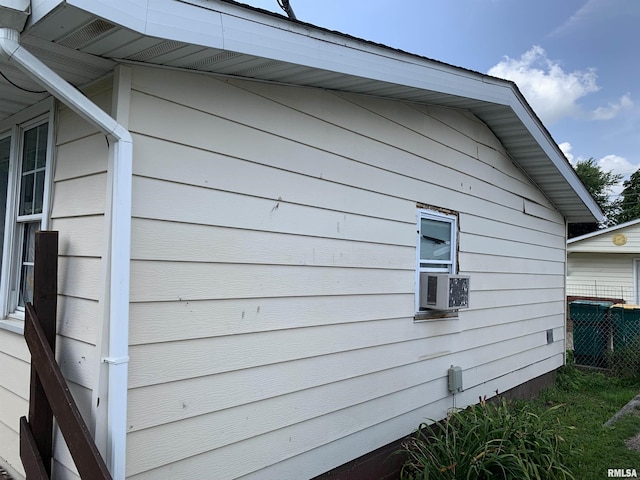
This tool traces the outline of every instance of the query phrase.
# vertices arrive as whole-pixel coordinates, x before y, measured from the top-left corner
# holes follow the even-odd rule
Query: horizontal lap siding
[[[56,152],[51,220],[51,229],[59,232],[58,290],[58,335],[56,349],[56,357],[70,389],[87,424],[92,426],[91,401],[99,359],[96,345],[101,312],[100,302],[103,290],[102,257],[105,246],[105,213],[107,193],[107,176],[109,145],[106,136],[66,107],[60,105],[56,134]],[[61,479],[78,479],[77,470],[59,429],[54,434],[54,476]],[[85,92],[90,99],[107,112],[111,109],[111,80],[108,79],[93,86]]]
[[[582,253],[619,254],[636,254],[640,249],[640,225],[636,224],[623,228],[617,228],[613,231],[605,233],[596,234],[592,237],[570,243],[567,248],[569,253],[574,253],[578,252]],[[625,236],[625,241],[623,245],[619,245],[620,242],[614,243],[614,237],[621,234]]]
[[[640,257],[638,254],[588,253],[571,253],[568,257],[568,266],[567,285],[571,295],[580,294],[585,296],[623,298],[629,303],[635,303],[634,290],[634,261]]]
[[[97,309],[87,303],[97,303],[100,279],[99,270],[95,265],[102,253],[105,187],[108,147],[105,137],[67,108],[59,106],[55,129],[55,157],[50,229],[59,231],[59,244],[58,353],[62,369],[67,377],[91,387],[94,367],[88,363],[93,359],[97,318]],[[20,347],[21,354],[17,356],[5,342],[24,343],[23,336],[0,330],[0,337],[5,337],[6,342],[0,341],[0,364],[10,362],[14,366],[0,369],[6,373],[0,383],[0,396],[4,393],[6,398],[0,400],[0,405],[12,407],[4,409],[5,418],[0,419],[0,442],[3,456],[19,473],[23,473],[18,451],[18,418],[27,413],[30,361],[26,345]],[[110,89],[103,83],[86,92],[98,105],[108,110],[110,102]]]
[[[2,459],[14,470],[21,475],[25,474],[19,454],[19,432],[14,430],[4,423],[5,422],[0,421],[0,445],[2,445]],[[28,411],[28,405],[20,415],[26,415]]]
[[[484,124],[468,113],[316,90],[285,87],[135,67],[129,126],[134,136],[134,175],[127,475],[131,478],[156,478],[170,473],[186,479],[206,469],[219,478],[298,478],[313,476],[410,432],[425,417],[440,417],[452,404],[446,388],[446,369],[453,363],[463,366],[465,389],[461,402],[468,403],[546,372],[562,363],[563,339],[564,220],[512,162]],[[457,319],[414,323],[416,202],[459,211],[461,272],[472,275],[472,307]],[[546,346],[546,329],[554,329],[556,343]]]
[[[332,442],[302,453],[284,462],[279,462],[258,472],[239,477],[243,480],[261,480],[265,478],[290,479],[296,478],[291,472],[299,472],[311,469],[318,471],[326,471],[332,469],[335,461],[349,461],[349,452],[358,449],[369,451],[379,448],[379,438],[390,436],[400,438],[416,428],[416,418],[421,420],[444,415],[447,409],[452,406],[449,397],[427,404],[418,398],[417,407],[409,411],[368,427],[364,435],[353,434],[345,437],[339,442]],[[555,359],[548,359],[511,372],[504,376],[507,382],[519,383],[521,378],[532,378],[541,370],[549,370],[555,368]],[[478,401],[474,390],[469,390],[469,395],[463,391],[456,399],[466,404]],[[220,461],[210,454],[207,458],[193,458],[191,463],[196,463],[214,468],[214,462]],[[442,381],[436,381],[434,387],[442,385]],[[441,389],[436,393],[445,394]],[[426,395],[423,400],[430,398]],[[429,391],[424,393],[429,396]]]
[[[58,298],[58,325],[57,358],[63,372],[72,385],[71,392],[83,403],[85,419],[90,423],[90,400],[96,361],[95,345],[99,311],[98,304],[101,292],[101,258],[104,246],[104,221],[108,144],[105,136],[64,106],[59,105],[55,125],[55,155],[51,218],[49,229],[59,231]],[[0,384],[0,441],[2,457],[20,474],[24,474],[19,455],[19,417],[28,413],[30,369],[30,356],[23,337],[0,329],[0,370],[3,374]],[[72,478],[64,472],[74,472],[75,468],[58,433],[55,467],[59,478]],[[111,94],[110,81],[105,81],[92,87],[86,94],[103,109],[110,111]],[[61,457],[66,466],[59,463]]]
[[[0,454],[10,467],[24,476],[24,470],[19,455],[19,418],[28,414],[29,385],[30,377],[30,355],[23,337],[15,333],[0,329],[0,372],[2,372],[0,386]]]
[[[99,302],[103,292],[102,256],[104,251],[105,231],[104,218],[106,199],[109,144],[105,136],[66,107],[60,107],[56,143],[57,147],[54,177],[54,190],[51,228],[59,231],[58,304],[59,363],[66,377],[89,391],[93,388],[96,360],[95,348],[100,312]],[[111,107],[111,80],[104,80],[85,93],[99,106],[108,112]]]

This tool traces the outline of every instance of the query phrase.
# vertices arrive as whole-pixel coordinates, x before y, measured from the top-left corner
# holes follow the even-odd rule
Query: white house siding
[[[622,228],[613,228],[609,229],[605,232],[588,237],[581,240],[574,241],[569,243],[567,248],[568,254],[579,253],[604,253],[627,254],[640,254],[640,224],[634,222],[632,225]],[[625,242],[622,246],[613,242],[615,236],[621,234],[625,236]]]
[[[59,279],[57,357],[62,369],[69,382],[69,387],[86,419],[90,419],[90,406],[95,364],[96,327],[99,320],[98,302],[101,292],[101,259],[103,247],[105,188],[108,148],[105,138],[70,110],[59,105],[55,121],[54,178],[50,229],[59,231]],[[0,369],[3,373],[0,389],[0,442],[3,458],[20,475],[25,475],[19,455],[19,418],[28,413],[30,355],[24,339],[21,335],[0,329]],[[54,474],[56,479],[77,478],[77,472],[60,433],[56,432],[54,443]],[[101,107],[109,112],[111,99],[111,79],[89,88],[86,93]]]
[[[623,299],[628,303],[635,303],[634,270],[634,260],[640,258],[640,254],[572,253],[568,256],[567,295],[574,295],[594,297]]]
[[[179,478],[259,478],[298,479],[312,477],[411,432],[424,417],[441,417],[454,401],[447,391],[446,372],[451,363],[463,367],[465,392],[455,398],[458,406],[476,402],[479,395],[494,395],[563,364],[565,221],[511,161],[483,122],[466,112],[325,91],[211,77],[168,70],[134,67],[129,126],[134,136],[134,170],[127,476],[134,479]],[[471,307],[456,319],[422,322],[413,321],[417,202],[460,212],[460,271],[472,277]],[[554,329],[555,343],[546,345],[546,329]]]
[[[27,414],[28,409],[30,369],[29,365],[30,355],[23,337],[15,333],[0,329],[0,371],[2,372],[0,386],[0,451],[4,464],[13,469],[17,474],[25,475],[19,456],[19,418]]]
[[[622,298],[628,303],[637,303],[634,265],[636,260],[640,260],[640,224],[633,222],[627,226],[615,227],[580,240],[570,241],[567,247],[568,256],[567,263],[567,294],[571,296],[576,295],[610,298]],[[625,236],[625,241],[622,245],[614,243],[614,237],[621,234]]]

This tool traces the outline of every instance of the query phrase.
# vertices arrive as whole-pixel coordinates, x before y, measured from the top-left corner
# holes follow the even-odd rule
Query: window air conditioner
[[[428,273],[420,273],[420,307],[424,308],[440,310],[453,310],[457,309],[468,308],[469,304],[469,293],[470,277],[463,275],[442,274]]]

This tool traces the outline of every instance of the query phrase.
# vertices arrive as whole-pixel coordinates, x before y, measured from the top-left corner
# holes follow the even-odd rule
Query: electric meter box
[[[448,383],[449,391],[453,393],[462,392],[462,370],[460,366],[452,366],[448,369]]]

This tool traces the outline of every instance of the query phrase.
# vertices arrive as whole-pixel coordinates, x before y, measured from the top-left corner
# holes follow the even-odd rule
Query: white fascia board
[[[223,48],[221,14],[212,10],[195,7],[177,0],[41,0],[33,0],[33,10],[28,26],[34,25],[61,5],[75,7],[92,15],[99,16],[108,21],[142,34],[165,39],[173,40],[216,48]]]
[[[31,14],[28,20],[27,25],[27,29],[32,25],[36,23],[46,16],[52,11],[60,5],[64,3],[64,0],[31,0]]]
[[[526,101],[518,91],[513,86],[514,94],[512,97],[511,107],[525,127],[531,134],[561,175],[593,215],[597,222],[601,222],[605,218],[600,208],[579,178],[577,174],[555,142],[545,130],[541,123],[526,105]]]
[[[251,22],[239,17],[223,14],[222,19],[224,30],[224,47],[229,50],[339,73],[447,94],[473,98],[478,100],[505,105],[509,102],[509,92],[502,87],[483,82],[483,76],[408,54],[360,41],[321,31],[312,31],[298,27],[300,31],[286,30],[255,22]]]
[[[143,33],[145,32],[148,3],[153,3],[158,0],[119,0],[65,0],[61,3],[76,7],[111,22],[131,29]]]
[[[149,3],[144,33],[151,36],[169,39],[191,44],[205,46],[220,49],[225,48],[224,41],[224,34],[221,13],[196,7],[174,0],[157,0]]]
[[[102,0],[66,0],[66,3],[146,35],[236,52],[333,72],[501,105],[510,106],[542,148],[562,176],[598,220],[602,219],[602,214],[556,145],[529,109],[523,104],[524,100],[511,83],[385,47],[259,12],[240,6],[212,0],[130,0],[124,1]]]
[[[505,105],[509,103],[510,91],[503,86],[485,82],[483,75],[368,42],[270,16],[228,4],[215,3],[215,8],[221,11],[224,36],[224,49],[314,68],[447,94],[460,96]],[[214,3],[203,0],[183,0],[193,4],[201,4],[213,8]]]
[[[486,82],[483,75],[374,44],[308,26],[232,4],[205,0],[132,0],[127,2],[102,0],[66,0],[66,3],[143,34],[161,38],[267,58],[273,60],[385,82],[470,98],[503,105],[509,104],[511,93],[508,88],[493,82]]]
[[[73,6],[95,15],[99,16],[114,23],[127,27],[140,32],[144,31],[147,6],[148,0],[39,0],[31,0],[31,15],[28,22],[27,27],[34,25],[50,14],[60,6]]]

